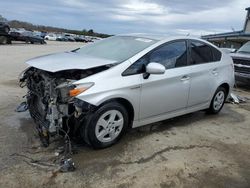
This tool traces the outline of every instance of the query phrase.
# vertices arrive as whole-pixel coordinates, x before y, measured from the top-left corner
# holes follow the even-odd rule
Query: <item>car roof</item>
[[[164,40],[165,38],[169,38],[167,36],[163,35],[155,34],[139,33],[131,33],[127,34],[121,34],[117,36],[126,36],[137,37],[146,38],[154,40],[159,40],[157,41]]]
[[[120,34],[117,36],[126,36],[137,37],[146,38],[159,41],[166,40],[170,40],[187,39],[191,39],[198,40],[202,41],[207,42],[202,39],[197,37],[187,36],[182,36],[184,35],[180,36],[181,35],[176,36],[164,34],[156,34],[140,33],[130,33],[128,34]]]

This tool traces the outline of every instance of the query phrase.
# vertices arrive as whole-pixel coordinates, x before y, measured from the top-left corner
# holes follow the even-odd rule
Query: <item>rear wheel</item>
[[[100,148],[105,148],[110,146],[116,143],[122,136],[125,133],[128,126],[128,114],[125,108],[120,104],[116,102],[111,102],[102,106],[93,114],[88,117],[87,122],[85,129],[87,138],[85,138],[90,145],[97,149]]]
[[[8,38],[5,36],[0,36],[0,44],[7,44],[8,42]]]
[[[215,114],[219,113],[224,105],[225,100],[227,95],[226,89],[223,87],[219,87],[216,91],[210,104],[210,106],[208,110],[206,111],[211,114]]]

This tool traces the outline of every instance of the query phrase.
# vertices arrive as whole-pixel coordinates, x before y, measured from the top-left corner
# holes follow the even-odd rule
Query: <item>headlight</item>
[[[85,84],[81,84],[77,85],[74,89],[69,90],[69,95],[72,97],[74,97],[82,93],[87,90],[95,84],[93,83],[83,83]]]

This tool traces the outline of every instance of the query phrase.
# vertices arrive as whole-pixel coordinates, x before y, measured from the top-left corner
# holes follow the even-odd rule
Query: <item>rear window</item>
[[[214,61],[220,61],[221,59],[222,54],[221,53],[220,51],[213,47],[211,47],[213,55]]]

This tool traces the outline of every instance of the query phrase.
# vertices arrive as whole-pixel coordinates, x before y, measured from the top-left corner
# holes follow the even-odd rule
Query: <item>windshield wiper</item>
[[[81,48],[78,48],[71,51],[72,52],[76,52]]]

